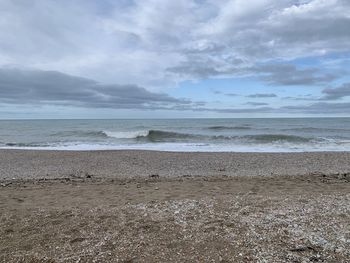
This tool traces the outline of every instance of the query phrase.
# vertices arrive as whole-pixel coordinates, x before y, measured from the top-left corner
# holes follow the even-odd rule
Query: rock
[[[309,246],[299,246],[297,247],[289,250],[292,252],[301,252],[309,250],[315,251],[315,249],[313,247]]]
[[[85,239],[86,238],[79,237],[77,238],[76,238],[70,241],[71,244],[79,242],[83,242]]]
[[[320,255],[315,255],[317,256],[311,256],[309,259],[310,262],[319,262],[319,261],[323,262],[323,261]]]
[[[5,231],[5,235],[6,234],[14,233],[14,230],[10,228],[6,229],[5,229],[4,233]]]
[[[159,178],[159,175],[157,174],[152,174],[148,176],[151,178]]]
[[[85,173],[85,178],[92,178],[92,175],[91,175],[87,173]]]
[[[126,263],[131,263],[136,262],[136,257],[128,259],[127,259],[121,262]]]
[[[340,247],[336,247],[335,249],[334,247],[334,252],[337,253],[342,253],[344,249]]]

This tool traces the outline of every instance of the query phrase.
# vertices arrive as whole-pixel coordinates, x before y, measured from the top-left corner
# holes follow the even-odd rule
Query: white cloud
[[[233,76],[258,63],[279,59],[287,60],[312,55],[321,55],[330,52],[349,51],[350,33],[350,2],[345,0],[311,0],[307,1],[285,0],[280,1],[270,0],[181,0],[112,1],[106,0],[96,1],[10,0],[2,0],[0,4],[0,66],[9,65],[47,70],[54,70],[69,74],[90,78],[105,83],[136,84],[152,90],[160,90],[173,85],[182,80],[216,76]]]

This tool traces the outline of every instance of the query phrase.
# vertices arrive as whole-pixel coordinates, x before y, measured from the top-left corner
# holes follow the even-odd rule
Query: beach
[[[0,262],[350,262],[350,152],[274,153],[160,152],[156,151],[56,151],[0,150]]]
[[[350,0],[250,0],[145,0],[73,0],[0,0],[0,263],[208,263],[350,263]]]

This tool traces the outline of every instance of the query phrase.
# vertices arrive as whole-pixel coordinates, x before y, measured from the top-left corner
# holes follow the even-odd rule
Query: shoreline
[[[0,151],[21,151],[44,152],[77,152],[75,153],[84,152],[147,152],[170,153],[204,153],[208,154],[213,153],[213,154],[217,153],[232,154],[273,154],[291,154],[295,153],[296,154],[303,153],[307,154],[316,153],[350,153],[350,150],[323,150],[307,151],[303,150],[297,151],[242,151],[176,151],[168,150],[146,149],[141,149],[133,148],[129,149],[125,148],[117,149],[79,149],[75,150],[67,149],[68,150],[62,149],[58,149],[42,148],[38,147],[32,148],[28,147],[24,148],[20,148],[12,147],[6,148],[0,147]]]
[[[169,147],[165,148],[152,146],[151,144],[147,147],[141,148],[135,147],[120,147],[120,148],[112,146],[110,147],[101,147],[91,148],[83,146],[73,147],[69,146],[57,147],[15,147],[11,146],[7,147],[0,147],[0,151],[9,151],[13,150],[20,151],[40,151],[49,152],[53,151],[64,152],[94,152],[117,151],[135,151],[158,152],[187,153],[343,153],[350,152],[350,150],[339,149],[329,148],[325,147],[326,150],[322,150],[309,148],[301,149],[296,149],[292,150],[287,148],[283,149],[276,149],[269,147],[265,147],[270,150],[263,150],[251,149],[247,147],[242,146],[238,146],[239,150],[232,151],[232,145],[228,148],[223,147],[219,148],[215,148],[215,147],[199,149],[194,150],[193,148],[190,149],[183,145],[176,145]]]

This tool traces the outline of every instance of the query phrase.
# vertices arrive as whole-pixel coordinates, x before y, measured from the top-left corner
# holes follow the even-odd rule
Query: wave
[[[241,143],[274,143],[281,142],[300,143],[304,143],[321,140],[321,138],[297,136],[296,135],[278,134],[266,134],[244,135],[217,135],[205,134],[185,133],[173,131],[159,130],[149,130],[127,131],[66,131],[54,134],[57,136],[64,137],[77,137],[92,138],[101,140],[110,138],[119,139],[126,139],[144,142],[208,142],[212,141],[216,142],[235,141]],[[250,128],[245,126],[228,127],[226,126],[211,126],[212,129],[237,129]],[[5,146],[18,146],[20,147],[31,146],[35,147],[35,145],[18,145],[14,143],[9,143]]]
[[[172,139],[200,138],[203,138],[207,136],[204,136],[192,134],[188,134],[175,132],[158,130],[150,130],[128,131],[110,131],[104,130],[106,131],[67,131],[53,134],[52,136],[67,137],[75,136],[78,137],[83,137],[104,138],[127,139],[138,139],[136,140],[146,139],[150,141],[154,141]]]
[[[315,141],[320,139],[299,136],[279,134],[260,134],[256,135],[234,136],[228,136],[218,135],[214,136],[195,134],[191,134],[174,132],[170,131],[154,130],[150,130],[147,135],[138,136],[136,139],[143,140],[147,140],[151,142],[180,141],[182,140],[185,141],[191,140],[196,141],[213,141],[221,140],[219,141],[234,140],[240,142],[270,143],[279,142],[303,143]]]
[[[243,125],[244,126],[211,126],[207,128],[210,130],[247,130],[251,129],[251,127]]]
[[[257,135],[249,135],[243,136],[243,138],[257,142],[262,143],[285,142],[304,143],[314,141],[315,142],[316,138],[305,137],[292,135],[276,134],[259,134]],[[321,140],[319,138],[316,140]]]
[[[149,130],[146,135],[140,135],[136,137],[134,143],[130,143],[103,141],[89,142],[85,141],[41,143],[28,143],[14,142],[0,143],[0,148],[10,149],[14,149],[18,148],[23,149],[28,148],[60,150],[59,149],[72,150],[125,149],[149,149],[183,151],[181,150],[192,151],[203,151],[204,148],[207,151],[248,151],[285,151],[295,151],[296,149],[303,150],[311,149],[316,150],[343,150],[347,150],[350,144],[350,140],[332,140],[325,138],[312,138],[289,135],[281,134],[263,134],[239,136],[212,136],[196,134],[190,134],[158,130]]]
[[[147,134],[141,135],[136,137],[136,139],[141,140],[147,140],[151,142],[158,142],[169,141],[185,139],[197,139],[205,137],[207,136],[205,136],[193,134],[181,133],[169,131],[155,130],[149,130]]]
[[[76,131],[64,131],[51,134],[52,137],[74,137],[95,138],[106,138],[127,139],[134,139],[138,137],[139,136],[145,136],[147,135],[149,131],[148,130],[134,131],[103,131],[105,130],[97,131],[87,131],[80,130]]]
[[[126,132],[118,131],[103,131],[103,132],[107,137],[121,139],[135,139],[139,137],[146,136],[148,135],[150,131],[148,130],[143,130],[139,131],[124,131]]]
[[[51,134],[52,137],[80,137],[105,138],[109,136],[103,131],[87,131],[80,130],[76,131],[63,131]]]

